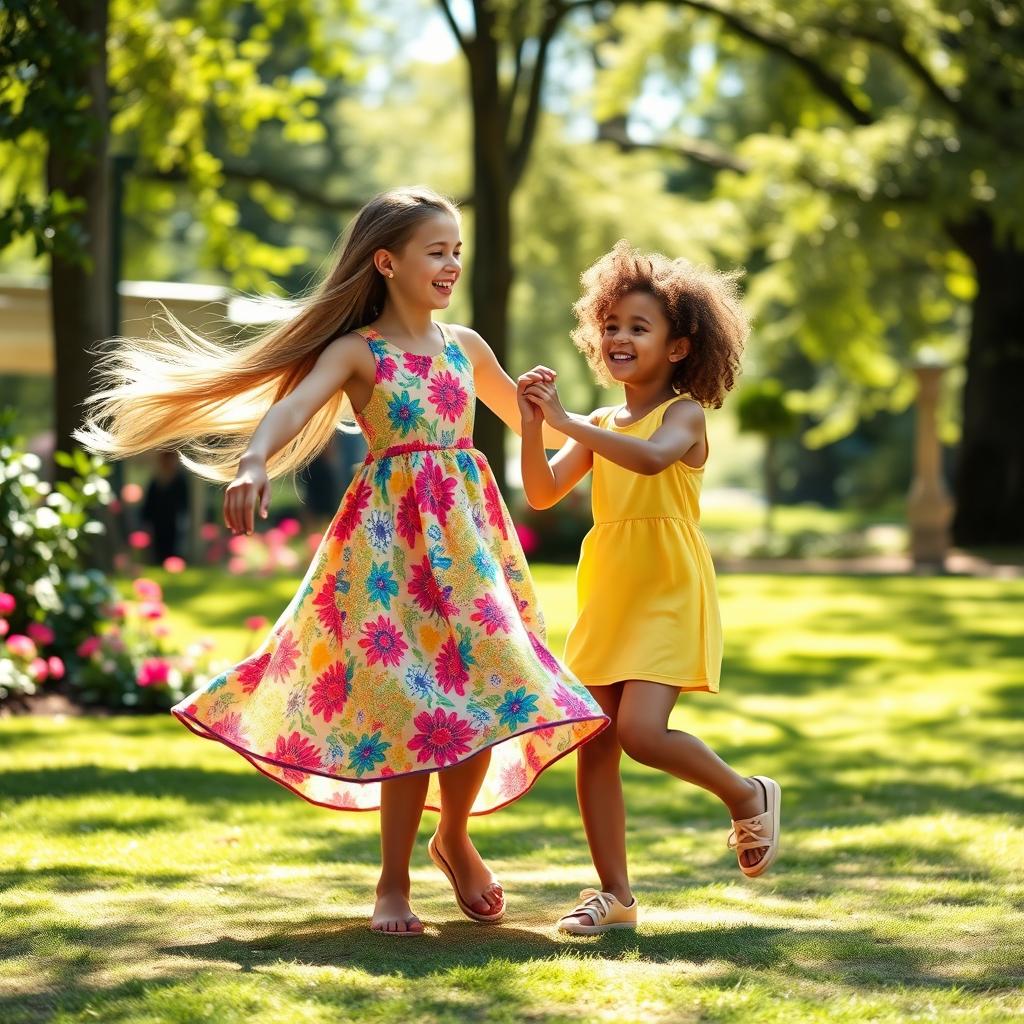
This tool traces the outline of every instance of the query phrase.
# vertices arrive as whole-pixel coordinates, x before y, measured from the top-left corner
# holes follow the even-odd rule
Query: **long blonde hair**
[[[385,281],[374,265],[373,255],[379,248],[398,252],[421,220],[443,213],[459,218],[454,202],[423,186],[390,190],[374,197],[360,210],[339,242],[326,274],[299,303],[298,313],[253,338],[225,343],[204,338],[164,311],[173,334],[141,339],[116,338],[101,346],[98,367],[99,389],[86,399],[87,418],[73,436],[86,448],[105,457],[120,459],[158,448],[178,448],[183,463],[202,478],[224,482],[232,480],[252,433],[271,405],[289,394],[310,371],[329,342],[379,317],[387,297]],[[312,416],[296,436],[267,462],[271,478],[299,469],[324,448],[343,420],[352,418],[351,404],[340,390]]]

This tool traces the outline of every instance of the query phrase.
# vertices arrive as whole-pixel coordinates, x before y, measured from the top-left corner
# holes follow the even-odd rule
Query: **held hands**
[[[270,498],[270,486],[265,464],[262,459],[243,456],[235,479],[226,489],[224,500],[224,520],[226,527],[236,534],[252,534],[254,527],[254,507],[259,504],[261,518],[267,518]]]
[[[538,367],[519,377],[516,397],[520,399],[520,410],[524,403],[530,406],[532,415],[539,415],[552,427],[556,429],[570,420],[570,416],[562,406],[555,383],[555,373],[544,367]],[[524,422],[530,422],[523,413]]]
[[[516,392],[517,403],[523,424],[532,423],[541,419],[537,406],[526,395],[526,389],[531,385],[539,382],[548,381],[553,382],[557,376],[554,370],[539,365],[518,377]]]

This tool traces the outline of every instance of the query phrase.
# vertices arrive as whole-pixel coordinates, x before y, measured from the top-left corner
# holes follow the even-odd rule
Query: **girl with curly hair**
[[[701,482],[709,451],[703,406],[720,407],[735,378],[749,325],[737,297],[736,278],[683,260],[643,254],[621,241],[582,276],[583,295],[573,308],[579,324],[572,336],[602,383],[622,385],[626,403],[579,416],[562,408],[551,370],[540,366],[519,377],[517,393],[522,421],[522,478],[527,499],[535,509],[558,503],[591,469],[594,527],[584,540],[577,574],[578,618],[567,639],[565,661],[612,720],[613,726],[579,750],[576,792],[600,889],[583,889],[579,906],[558,921],[560,930],[580,935],[636,926],[637,905],[628,880],[624,805],[619,766],[621,753],[710,791],[726,805],[733,822],[727,845],[736,851],[740,870],[750,878],[764,873],[778,855],[781,789],[771,777],[739,775],[697,737],[668,727],[669,717],[680,691],[718,692],[722,646],[713,564],[698,525]],[[548,462],[541,433],[544,423],[571,440]]]

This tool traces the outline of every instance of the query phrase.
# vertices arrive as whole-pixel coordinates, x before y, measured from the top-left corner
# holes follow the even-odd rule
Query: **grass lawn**
[[[194,737],[168,717],[0,720],[0,1022],[38,1022],[258,1022],[658,1022],[925,1021],[1004,1022],[1024,1016],[1024,826],[1024,783],[1020,715],[1024,695],[1023,580],[781,577],[735,575],[720,580],[728,644],[722,694],[681,697],[674,722],[702,736],[742,772],[772,774],[784,786],[784,851],[776,867],[763,880],[745,880],[725,846],[727,819],[712,797],[625,761],[633,876],[642,906],[642,927],[597,938],[558,937],[551,923],[593,879],[575,805],[572,758],[550,770],[527,797],[503,812],[474,821],[475,837],[511,893],[508,923],[494,929],[464,921],[420,842],[413,861],[414,907],[428,925],[423,939],[391,939],[366,932],[377,865],[376,815],[343,815],[308,806],[258,774],[231,751]],[[278,613],[294,588],[287,580],[238,590],[238,581],[191,571],[168,582],[179,629],[215,636],[232,659],[244,644],[238,616]],[[556,648],[572,610],[572,569],[541,566],[537,572]]]

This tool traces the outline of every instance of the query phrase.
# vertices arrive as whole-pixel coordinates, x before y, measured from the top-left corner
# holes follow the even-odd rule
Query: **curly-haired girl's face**
[[[618,300],[609,310],[605,320],[601,341],[601,350],[604,363],[612,377],[618,383],[636,385],[648,384],[663,379],[669,381],[684,351],[685,340],[674,340],[670,337],[671,325],[659,300],[647,292],[630,292]]]

